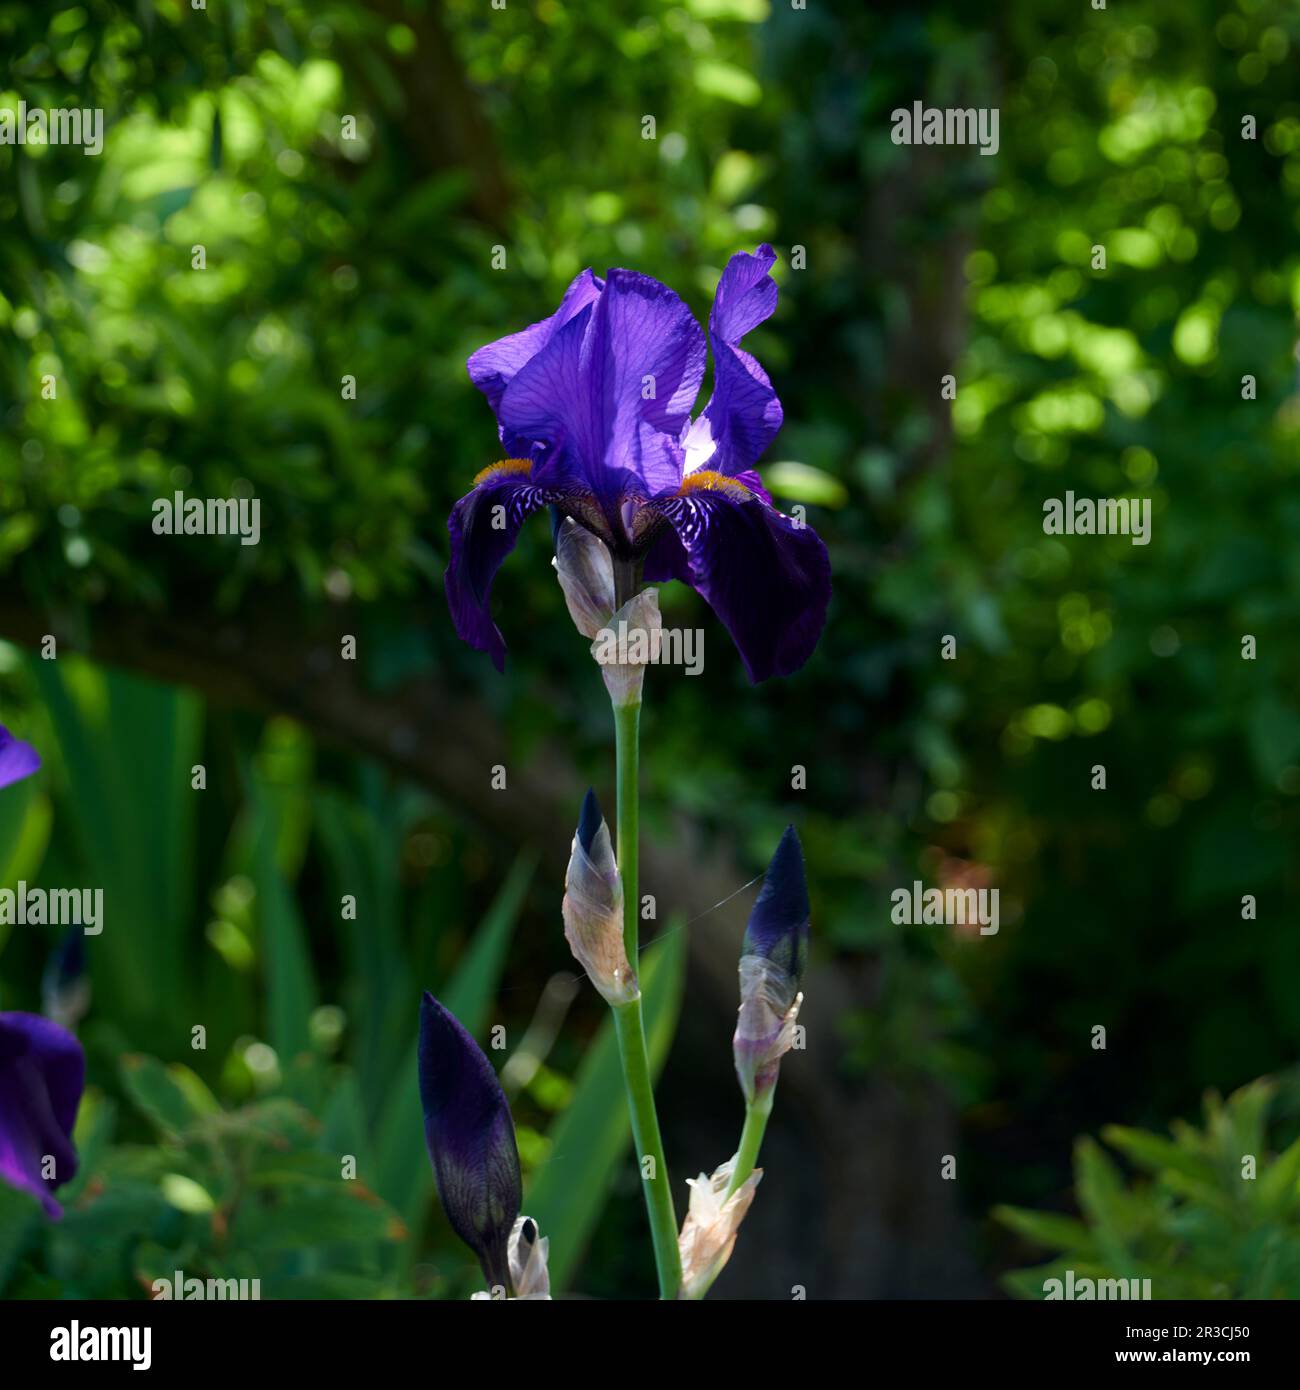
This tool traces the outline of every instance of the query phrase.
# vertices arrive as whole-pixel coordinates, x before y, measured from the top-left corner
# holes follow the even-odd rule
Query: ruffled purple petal
[[[51,1191],[74,1177],[78,1164],[71,1136],[84,1083],[84,1052],[74,1036],[56,1023],[34,1014],[0,1013],[0,1178],[38,1198],[51,1218],[60,1216],[62,1210]],[[47,1156],[54,1160],[54,1176],[46,1180],[42,1170]]]
[[[646,559],[645,577],[650,583],[674,577],[698,589],[732,636],[753,683],[798,670],[812,654],[823,628],[831,591],[830,563],[826,548],[814,530],[774,509],[734,479],[708,473],[689,476],[681,494],[649,504],[671,525],[659,533]]]
[[[509,383],[524,365],[549,343],[556,332],[599,296],[604,283],[589,269],[584,269],[569,285],[555,313],[523,330],[506,336],[477,350],[468,360],[467,368],[472,381],[486,396],[494,412],[498,411],[501,399]],[[528,453],[527,442],[509,435],[503,427],[501,437],[509,453]]]
[[[626,270],[612,269],[598,298],[575,316],[513,377],[500,402],[499,419],[508,435],[546,446],[534,470],[537,483],[583,489],[598,498],[616,536],[624,535],[622,511],[627,500],[675,490],[680,481],[683,456],[680,441],[703,378],[706,355],[704,335],[680,297],[650,277]]]
[[[447,600],[457,634],[474,649],[488,652],[499,672],[504,669],[506,644],[490,613],[490,591],[497,570],[516,544],[520,527],[529,514],[557,499],[557,493],[532,483],[526,463],[511,460],[484,471],[473,489],[456,503],[449,517],[450,557],[444,580]]]
[[[769,272],[776,259],[772,246],[763,244],[755,254],[739,253],[730,258],[717,288],[709,325],[709,340],[714,362],[714,389],[708,405],[693,426],[687,448],[688,470],[699,466],[733,477],[752,467],[771,443],[783,423],[783,410],[766,374],[755,358],[738,346],[745,335],[775,312],[779,291]]]
[[[478,1256],[489,1285],[509,1286],[508,1239],[522,1200],[521,1177],[513,1122],[503,1090],[487,1057],[457,1019],[426,991],[420,1004],[419,1081],[427,1144],[442,1205],[453,1229]]]
[[[5,727],[0,726],[0,788],[20,780],[38,770],[41,765],[40,757],[31,745],[14,737]]]

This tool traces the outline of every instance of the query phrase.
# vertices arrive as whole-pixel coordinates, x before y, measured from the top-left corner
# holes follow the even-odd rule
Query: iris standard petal
[[[811,655],[823,628],[831,591],[830,561],[825,546],[814,531],[768,505],[737,480],[707,471],[688,476],[677,496],[657,499],[648,506],[669,523],[652,544],[644,566],[647,583],[675,577],[698,590],[731,634],[753,683],[798,670]]]
[[[48,1215],[58,1218],[62,1210],[51,1191],[74,1177],[78,1164],[71,1137],[84,1084],[84,1052],[74,1036],[53,1021],[27,1013],[4,1013],[0,1015],[0,1178],[40,1199]],[[52,1176],[45,1177],[47,1160],[53,1160]]]
[[[560,328],[599,296],[604,283],[589,269],[585,269],[570,283],[557,310],[550,316],[517,333],[508,335],[479,349],[468,359],[467,368],[472,381],[484,393],[495,413],[509,383],[522,367],[546,345]],[[501,437],[511,452],[527,452],[526,447],[520,448],[518,441],[508,440],[504,429]]]
[[[479,473],[473,489],[456,503],[449,517],[450,557],[444,580],[446,595],[457,635],[475,649],[488,652],[499,672],[504,669],[506,644],[490,613],[490,591],[496,572],[516,543],[520,526],[529,514],[555,499],[555,494],[531,482],[531,465],[525,460],[506,460]]]
[[[763,244],[755,254],[738,253],[729,260],[716,291],[709,324],[709,341],[714,363],[714,393],[700,418],[693,424],[687,443],[688,471],[703,467],[732,477],[752,467],[779,431],[784,412],[765,372],[755,358],[738,346],[745,335],[775,312],[779,291],[769,272],[776,259],[772,246]]]
[[[650,497],[679,485],[684,454],[680,442],[703,377],[706,355],[704,334],[679,296],[649,276],[614,268],[598,298],[569,321],[513,378],[500,401],[499,420],[509,435],[545,445],[534,472],[537,483],[581,488],[598,498],[617,538],[623,535],[621,511],[625,499]]]
[[[509,1289],[508,1240],[521,1204],[521,1178],[514,1127],[504,1092],[486,1055],[454,1016],[426,991],[420,1008],[419,1081],[427,1144],[442,1205],[454,1231],[477,1254],[490,1287],[500,1285]]]
[[[4,726],[0,726],[0,788],[22,779],[37,771],[41,765],[40,757],[31,745],[14,737]]]

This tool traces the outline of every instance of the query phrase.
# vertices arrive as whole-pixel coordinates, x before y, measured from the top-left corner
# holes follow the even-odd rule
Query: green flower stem
[[[633,704],[614,706],[616,737],[616,774],[617,828],[616,857],[623,885],[624,941],[628,961],[634,972],[638,971],[639,942],[638,938],[639,780],[639,730],[641,706],[639,700]]]
[[[661,1299],[676,1299],[682,1278],[671,1184],[656,1112],[640,997],[612,1009],[638,1164],[641,1169]],[[639,727],[640,703],[615,706],[617,785],[617,858],[624,894],[624,939],[629,964],[637,971],[639,961],[638,918],[639,899],[638,880]],[[644,1159],[651,1158],[653,1176],[644,1177]]]
[[[771,1084],[746,1109],[746,1115],[731,1181],[724,1196],[724,1200],[738,1191],[754,1170],[769,1117],[773,1108],[775,1084]]]
[[[681,1281],[681,1270],[677,1227],[670,1182],[654,1102],[640,996],[627,1004],[614,1007],[613,1014],[639,1167],[649,1157],[653,1164],[653,1177],[643,1177],[643,1186],[649,1219],[661,1299],[673,1300],[677,1297]]]

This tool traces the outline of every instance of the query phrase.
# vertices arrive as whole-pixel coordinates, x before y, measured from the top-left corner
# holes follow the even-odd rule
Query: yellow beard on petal
[[[531,471],[531,461],[524,459],[507,459],[495,463],[483,469],[475,475],[472,483],[476,486],[491,478],[507,475],[529,475]]]
[[[715,491],[723,493],[738,501],[753,495],[747,487],[736,479],[712,470],[701,469],[685,476],[679,489],[678,496],[686,496],[695,491]]]

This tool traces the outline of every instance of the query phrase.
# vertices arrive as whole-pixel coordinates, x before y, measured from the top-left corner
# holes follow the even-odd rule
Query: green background
[[[0,147],[0,719],[46,755],[41,775],[0,794],[2,881],[104,887],[106,930],[90,942],[89,1090],[64,1222],[0,1192],[0,1287],[8,1294],[140,1296],[164,1273],[261,1277],[263,1296],[465,1296],[477,1276],[438,1211],[422,1139],[412,1055],[420,989],[434,988],[486,1043],[499,1024],[529,1191],[560,1286],[600,1297],[648,1295],[654,1280],[600,999],[572,987],[557,906],[582,790],[612,791],[611,726],[601,684],[564,612],[544,519],[527,527],[494,592],[510,655],[505,679],[453,637],[441,591],[448,509],[499,451],[490,411],[464,375],[471,350],[548,313],[578,269],[628,265],[671,283],[703,318],[725,259],[766,239],[778,248],[781,308],[750,340],[785,404],[786,423],[762,470],[782,506],[802,503],[831,551],[836,587],[825,637],[802,673],[755,689],[702,599],[674,584],[661,593],[668,621],[707,630],[704,675],[651,671],[644,722],[644,870],[662,940],[645,964],[675,1184],[726,1159],[741,1123],[728,1043],[747,894],[709,910],[761,871],[787,821],[802,833],[815,907],[807,1050],[786,1059],[758,1196],[718,1296],[1040,1296],[1042,1277],[1002,1278],[1057,1249],[1070,1267],[1152,1277],[1156,1296],[1300,1293],[1294,1059],[1300,1034],[1296,855],[1300,787],[1297,313],[1300,309],[1300,9],[1282,0],[876,4],[740,0],[213,4],[0,4],[0,105],[102,107],[105,151]],[[890,922],[890,892],[916,880],[999,887],[1002,928],[991,938]],[[154,536],[151,502],[175,492],[261,499],[262,544]],[[1000,150],[893,145],[889,112],[915,102],[1000,109]],[[1065,494],[1150,499],[1153,540],[1044,536],[1041,505]],[[0,926],[0,1005],[35,1010],[55,932]],[[1277,1075],[1202,1122],[1201,1096]]]

